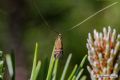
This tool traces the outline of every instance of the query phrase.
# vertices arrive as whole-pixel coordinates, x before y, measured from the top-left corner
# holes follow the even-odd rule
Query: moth
[[[56,58],[60,58],[63,54],[63,49],[62,36],[63,35],[59,34],[56,39],[55,41],[55,45],[54,56]]]

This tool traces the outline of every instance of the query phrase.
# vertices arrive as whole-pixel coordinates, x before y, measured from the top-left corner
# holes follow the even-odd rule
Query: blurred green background
[[[8,53],[12,50],[14,50],[15,51],[17,71],[17,80],[26,80],[29,78],[31,70],[32,64],[33,54],[34,52],[35,42],[39,42],[39,59],[41,59],[43,64],[47,61],[44,59],[48,58],[48,62],[52,51],[54,44],[54,42],[59,32],[60,33],[62,34],[64,49],[63,48],[64,53],[63,58],[62,56],[59,66],[59,68],[58,79],[64,66],[62,65],[64,64],[69,53],[73,54],[72,60],[70,64],[69,70],[68,73],[72,69],[75,64],[79,64],[84,55],[87,54],[86,44],[87,38],[88,33],[93,31],[93,29],[97,29],[98,31],[102,31],[102,28],[105,27],[110,26],[117,29],[118,33],[120,32],[120,5],[119,3],[105,10],[92,18],[79,26],[71,30],[68,30],[72,27],[94,13],[108,5],[120,0],[0,0],[0,50],[2,50],[6,53]],[[47,26],[42,18],[43,16],[46,22],[47,22],[49,26]],[[85,73],[88,77],[89,75],[87,71],[87,69]],[[90,64],[86,61],[85,67],[86,70],[86,66],[86,65]],[[41,73],[45,74],[45,71]]]

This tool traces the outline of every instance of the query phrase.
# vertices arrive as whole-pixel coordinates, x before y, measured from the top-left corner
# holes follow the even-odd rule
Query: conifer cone
[[[87,66],[87,68],[90,74],[92,80],[120,80],[119,78],[120,66],[120,34],[117,35],[116,30],[114,29],[112,30],[109,26],[108,29],[104,28],[103,27],[103,32],[98,32],[95,30],[94,29],[93,36],[89,32],[87,42],[86,46],[87,44],[88,54],[88,60],[90,64],[90,66]]]

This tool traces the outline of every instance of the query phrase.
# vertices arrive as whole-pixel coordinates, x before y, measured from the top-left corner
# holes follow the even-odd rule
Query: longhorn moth
[[[55,58],[60,58],[63,54],[63,49],[62,36],[63,35],[59,34],[56,39],[55,42],[55,47],[54,54]]]

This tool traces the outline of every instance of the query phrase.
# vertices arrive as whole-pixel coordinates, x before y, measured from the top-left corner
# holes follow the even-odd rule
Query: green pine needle
[[[6,61],[8,68],[9,75],[11,80],[12,80],[13,74],[14,76],[13,67],[12,63],[13,65],[12,61],[11,56],[10,54],[6,54]]]
[[[77,69],[78,65],[76,64],[74,68],[69,77],[68,80],[71,80],[75,73]]]
[[[37,80],[37,77],[41,67],[41,61],[38,61],[38,63],[35,69],[34,76],[34,80]]]
[[[80,70],[83,66],[87,58],[87,55],[85,55],[82,60],[81,63],[80,63],[78,68],[75,74],[77,76]]]
[[[76,76],[73,76],[72,80],[76,80]]]
[[[72,54],[69,54],[68,58],[65,65],[62,75],[60,80],[64,80],[65,76],[67,72],[68,67],[72,56]]]
[[[53,49],[50,62],[49,64],[48,73],[46,79],[47,80],[51,80],[52,74],[53,69],[55,60],[54,53],[55,46],[54,48],[53,46]]]
[[[40,69],[40,65],[42,64],[40,62],[38,62],[38,65],[37,65],[37,57],[38,57],[38,43],[37,42],[35,47],[34,60],[33,60],[33,68],[32,69],[31,77],[30,80],[36,80],[35,77],[37,77],[37,75],[35,73],[38,73],[36,72],[36,67],[37,69]],[[37,66],[37,67],[36,66]]]
[[[81,69],[76,78],[76,80],[79,80],[80,76],[81,76],[84,70],[85,69]]]
[[[87,77],[85,76],[81,76],[83,77],[79,80],[86,80]]]
[[[52,80],[56,80],[57,69],[59,60],[60,59],[56,58],[54,67],[53,72],[53,76]]]
[[[87,57],[87,55],[85,55],[80,64],[80,67],[84,67],[83,66]]]

